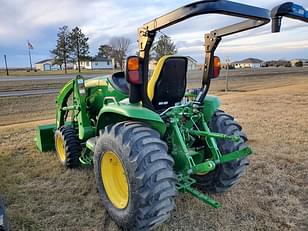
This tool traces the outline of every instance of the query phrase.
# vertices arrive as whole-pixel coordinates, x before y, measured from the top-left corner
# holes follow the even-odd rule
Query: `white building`
[[[35,64],[35,68],[36,70],[45,71],[55,70],[59,70],[61,69],[59,65],[55,64],[54,63],[53,65],[54,61],[53,59],[44,59],[46,60],[42,60],[36,63]]]
[[[80,61],[80,65],[81,69],[91,69],[89,70],[98,69],[112,69],[113,67],[113,63],[111,59],[99,57],[94,57],[93,59],[85,61]],[[78,69],[78,64],[77,61],[74,65],[74,69]]]
[[[54,64],[54,59],[44,59],[46,60],[42,60],[36,63],[35,64],[35,68],[36,70],[45,71],[60,70],[64,70],[64,64],[63,62],[62,66],[58,65],[59,64]],[[73,69],[74,65],[73,63],[69,62],[66,64],[66,68],[69,69]]]
[[[187,56],[188,60],[187,71],[196,70],[197,68],[197,60],[193,59],[191,56]]]
[[[253,58],[249,58],[239,61],[233,62],[232,65],[236,68],[260,68],[262,63],[263,63],[263,61],[259,59]]]
[[[197,68],[197,61],[191,57],[190,56],[186,56],[188,60],[187,69],[187,71],[196,70]],[[149,70],[154,70],[156,66],[158,61],[154,60],[156,59],[151,59],[149,62]]]
[[[292,59],[294,60],[290,60],[291,66],[297,66],[295,64],[298,62],[302,62],[303,64],[303,66],[308,67],[308,59]]]
[[[148,65],[149,70],[154,70],[156,66],[158,61],[154,59],[151,59],[149,62],[149,67]]]

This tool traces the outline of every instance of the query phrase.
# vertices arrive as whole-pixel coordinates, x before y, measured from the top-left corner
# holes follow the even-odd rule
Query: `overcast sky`
[[[33,62],[52,57],[49,51],[55,47],[57,31],[59,27],[66,25],[70,27],[79,26],[89,38],[91,55],[96,55],[99,45],[107,43],[112,36],[124,36],[130,38],[132,42],[131,53],[135,53],[137,45],[136,31],[142,24],[174,9],[194,1],[182,0],[167,1],[163,0],[153,0],[149,1],[135,0],[124,1],[116,0],[94,0],[88,1],[76,0],[0,0],[0,67],[4,67],[3,54],[7,55],[9,67],[24,67],[29,66],[27,44],[28,39],[34,47],[32,51]],[[228,56],[233,61],[251,57],[259,58],[264,60],[277,59],[308,58],[308,24],[298,21],[284,18],[283,22],[282,33],[270,34],[270,24],[259,28],[224,38],[216,52],[224,61]],[[203,34],[212,30],[238,20],[233,17],[214,15],[206,15],[193,18],[163,30],[176,44],[180,55],[189,55],[201,62],[203,61]],[[235,1],[269,9],[286,1],[276,0],[233,0]],[[296,2],[308,8],[308,0],[297,0]]]

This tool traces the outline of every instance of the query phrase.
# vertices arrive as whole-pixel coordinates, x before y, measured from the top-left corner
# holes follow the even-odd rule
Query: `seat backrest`
[[[185,94],[187,78],[186,76],[187,72],[187,57],[181,56],[163,56],[159,61],[156,67],[148,84],[147,90],[148,96],[153,106],[157,110],[163,110],[168,108],[172,106],[176,103],[181,101]]]

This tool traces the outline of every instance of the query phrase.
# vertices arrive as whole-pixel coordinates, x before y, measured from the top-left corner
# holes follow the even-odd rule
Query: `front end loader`
[[[128,57],[126,71],[107,76],[86,80],[80,75],[66,84],[57,96],[56,124],[39,126],[37,130],[36,142],[39,150],[46,151],[55,149],[59,160],[65,167],[72,168],[81,164],[88,165],[93,164],[97,186],[102,202],[110,215],[120,227],[131,230],[150,230],[167,220],[175,206],[175,197],[178,191],[188,193],[216,208],[222,206],[204,192],[223,192],[239,181],[249,163],[247,156],[253,152],[246,143],[247,138],[239,124],[230,115],[219,109],[220,103],[218,97],[207,95],[212,79],[218,76],[220,71],[220,59],[213,54],[223,37],[261,26],[270,21],[269,10],[224,0],[210,0],[191,3],[146,23],[138,29],[139,55]],[[213,13],[241,17],[244,21],[218,29],[204,35],[205,45],[205,61],[202,78],[202,83],[200,89],[187,89],[187,56],[165,56],[160,59],[151,77],[148,76],[149,53],[157,31],[195,16]]]

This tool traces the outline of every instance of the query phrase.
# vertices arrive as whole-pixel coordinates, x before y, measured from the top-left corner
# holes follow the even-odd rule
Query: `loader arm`
[[[57,128],[58,128],[64,125],[65,121],[65,112],[62,108],[67,106],[67,103],[68,99],[72,93],[73,91],[74,84],[74,80],[73,79],[66,83],[65,85],[59,93],[59,94],[57,97],[56,103],[57,107],[56,114],[56,124]]]
[[[60,92],[57,98],[56,105],[57,103],[56,118],[56,125],[57,129],[65,124],[66,117],[66,113],[72,111],[74,115],[77,119],[78,123],[75,125],[78,126],[78,135],[80,140],[85,140],[94,135],[95,129],[91,125],[90,119],[87,112],[86,105],[86,95],[84,82],[85,82],[83,77],[78,75],[76,78],[68,82],[63,88]],[[67,106],[68,100],[71,95],[73,95],[73,105]]]

